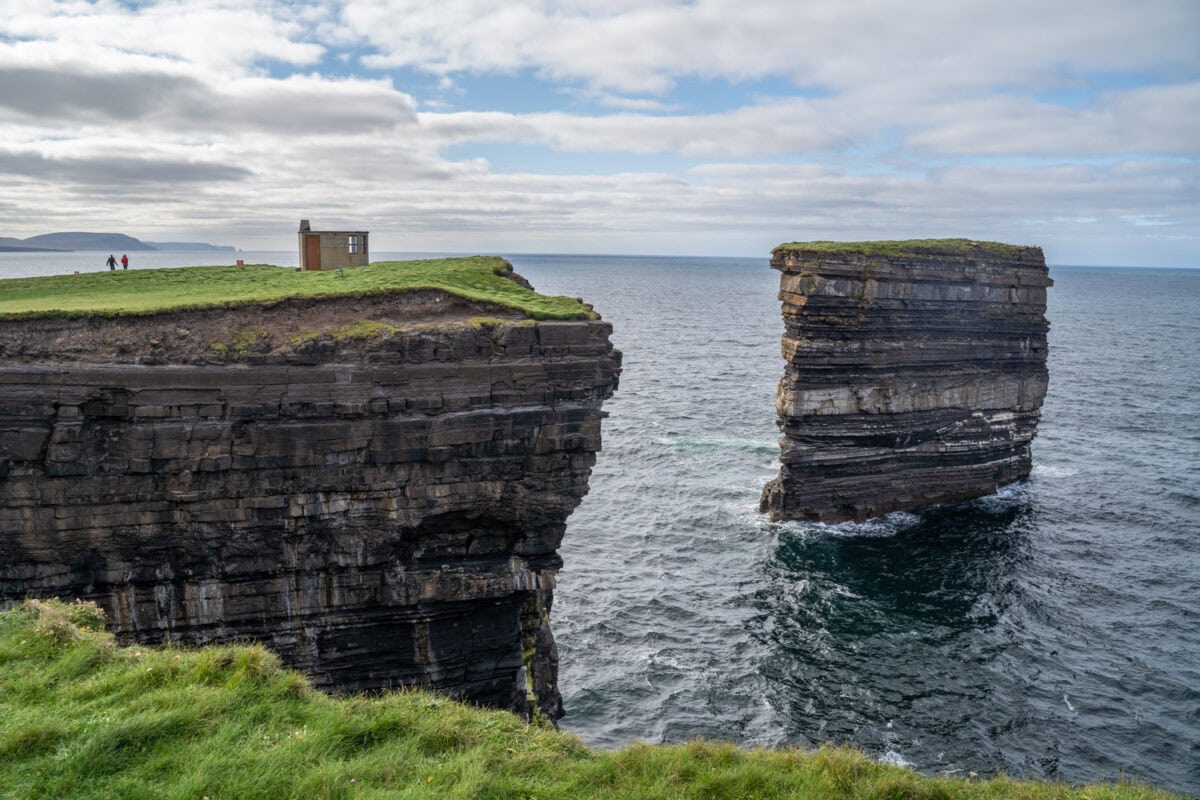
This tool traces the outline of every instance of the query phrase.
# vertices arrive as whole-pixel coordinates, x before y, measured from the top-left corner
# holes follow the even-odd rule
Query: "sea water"
[[[513,265],[543,292],[583,296],[614,325],[614,342],[626,355],[620,389],[606,407],[604,441],[587,497],[569,521],[553,617],[567,714],[562,724],[596,747],[707,737],[757,745],[852,743],[883,759],[938,774],[996,773],[1082,782],[1130,777],[1200,794],[1200,310],[1200,271],[1051,267],[1049,383],[1030,478],[982,500],[854,524],[772,524],[756,511],[761,488],[778,471],[774,395],[783,369],[778,277],[766,260],[512,256]]]
[[[937,774],[997,773],[1080,782],[1128,777],[1200,794],[1200,399],[1200,271],[1051,267],[1049,383],[1030,479],[982,500],[855,524],[771,524],[756,511],[761,486],[778,470],[774,393],[783,369],[777,275],[763,259],[511,255],[513,264],[544,293],[582,296],[614,324],[614,342],[626,354],[619,392],[605,405],[604,446],[591,479],[591,492],[569,521],[553,615],[567,715],[561,724],[595,747],[611,747],[636,740],[677,742],[700,736],[754,745],[853,743],[881,759]],[[0,277],[102,269],[107,254],[3,254]],[[247,261],[294,265],[295,253],[131,253],[134,267]],[[376,261],[410,254],[374,253]]]

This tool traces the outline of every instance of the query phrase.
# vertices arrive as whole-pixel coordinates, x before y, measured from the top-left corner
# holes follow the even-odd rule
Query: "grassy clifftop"
[[[487,302],[514,309],[533,319],[588,319],[597,316],[577,298],[543,296],[508,279],[512,266],[502,258],[479,256],[403,262],[377,262],[367,267],[325,272],[302,272],[266,265],[136,270],[0,280],[0,318],[140,315],[167,311],[255,305],[291,298],[370,297],[426,289],[441,289],[473,301]]]
[[[1012,257],[1018,257],[1033,248],[988,241],[978,241],[961,238],[940,239],[887,240],[873,241],[849,242],[822,241],[785,243],[776,247],[775,251],[800,251],[833,254],[859,254],[873,256],[909,257],[930,255]]]
[[[573,736],[522,722],[508,713],[478,710],[422,692],[398,692],[379,697],[334,699],[313,691],[302,676],[280,668],[274,657],[260,647],[217,647],[194,650],[118,647],[103,629],[101,612],[90,605],[31,601],[0,614],[0,796],[7,798],[405,798],[819,798],[1089,798],[1165,798],[1169,796],[1137,785],[1075,787],[999,780],[930,779],[898,767],[880,765],[849,749],[744,751],[730,745],[699,742],[677,746],[637,745],[612,752],[589,751]]]

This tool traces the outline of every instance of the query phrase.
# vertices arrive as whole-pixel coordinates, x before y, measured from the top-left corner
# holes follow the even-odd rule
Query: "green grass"
[[[1010,798],[1149,799],[1168,796],[1132,783],[1074,788],[1059,784],[923,777],[903,768],[878,764],[850,749],[746,751],[730,745],[700,741],[678,746],[636,745],[612,752],[589,751],[574,737],[543,726],[530,726],[506,712],[483,711],[416,690],[338,700],[313,691],[301,675],[282,669],[272,654],[257,646],[186,649],[117,647],[102,629],[100,612],[92,606],[31,601],[0,614],[0,797],[10,800],[29,798],[162,798],[169,800],[284,798],[600,798],[607,800],[642,798],[814,798],[879,799]]]
[[[920,256],[934,254],[941,254],[957,256],[972,256],[1015,257],[1021,255],[1027,247],[987,241],[977,241],[960,238],[944,239],[884,240],[879,241],[847,242],[822,241],[785,243],[776,247],[774,251],[800,251],[835,254],[860,254],[874,256]]]
[[[366,267],[339,271],[303,272],[266,265],[139,270],[0,280],[0,318],[140,315],[169,311],[264,304],[292,297],[309,298],[342,296],[363,297],[426,289],[441,289],[470,300],[484,301],[515,310],[533,319],[595,319],[595,313],[577,298],[544,296],[520,286],[503,276],[512,271],[506,260],[496,257],[474,257],[398,262],[378,262]]]
[[[392,325],[374,320],[362,319],[351,323],[331,328],[326,332],[336,341],[362,339],[360,340],[374,339],[394,332],[398,329]],[[310,330],[291,335],[290,340],[292,345],[297,346],[308,340],[316,339],[321,335],[321,331]]]

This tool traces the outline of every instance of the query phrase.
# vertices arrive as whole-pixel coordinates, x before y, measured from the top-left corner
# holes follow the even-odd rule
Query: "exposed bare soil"
[[[476,303],[437,289],[363,298],[289,299],[264,305],[196,311],[178,311],[142,316],[75,318],[46,318],[0,321],[0,362],[17,363],[46,362],[145,363],[218,363],[271,353],[285,356],[303,345],[303,339],[338,338],[346,327],[367,319],[403,330],[432,325],[455,324],[479,316],[516,321],[525,318],[517,311],[484,303]]]

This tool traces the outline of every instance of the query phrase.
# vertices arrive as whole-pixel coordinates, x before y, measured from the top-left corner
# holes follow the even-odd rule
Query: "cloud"
[[[8,66],[0,64],[0,107],[39,119],[78,119],[95,118],[115,120],[141,119],[167,104],[173,104],[201,94],[201,85],[194,79],[168,75],[151,76],[141,73],[97,74],[80,64],[69,70],[53,67]]]
[[[679,76],[713,77],[736,81],[765,76],[784,76],[801,85],[821,85],[844,91],[880,84],[900,89],[913,84],[952,87],[1061,82],[1084,73],[1160,69],[1186,73],[1200,64],[1193,32],[1200,27],[1200,8],[1190,0],[1152,0],[1134,5],[1122,0],[1093,0],[1084,14],[1070,5],[1017,0],[1001,4],[947,0],[867,0],[855,3],[833,3],[810,0],[698,0],[694,2],[582,3],[571,0],[530,0],[516,5],[506,0],[450,0],[433,7],[421,0],[346,0],[341,9],[342,24],[376,48],[368,63],[380,67],[408,66],[436,73],[536,70],[549,79],[581,82],[592,88],[634,93],[667,92]]]
[[[601,115],[578,115],[559,112],[522,114],[494,112],[421,113],[421,126],[447,143],[479,141],[506,141],[543,144],[563,151],[589,153],[677,154],[689,158],[722,158],[803,153],[848,147],[854,138],[848,124],[821,112],[822,101],[799,98],[750,106],[719,114],[668,115],[624,113]]]
[[[1091,108],[1068,108],[1031,99],[1001,95],[965,99],[953,104],[897,105],[888,98],[856,97],[774,99],[715,114],[653,114],[629,113],[586,115],[558,112],[515,114],[500,112],[422,113],[422,127],[450,145],[476,141],[540,144],[564,152],[595,153],[670,154],[695,159],[761,158],[789,155],[837,154],[872,145],[893,130],[901,137],[894,145],[926,157],[991,156],[1115,156],[1130,154],[1194,155],[1200,138],[1200,82],[1104,92]]]
[[[1154,86],[1103,93],[1092,108],[1070,108],[1023,98],[999,96],[966,101],[936,112],[926,127],[909,135],[905,144],[937,154],[952,155],[1081,155],[1101,156],[1141,153],[1195,155],[1200,137],[1200,81],[1169,86]]]
[[[677,104],[671,104],[648,98],[631,97],[603,91],[568,88],[561,91],[566,94],[583,102],[596,104],[601,106],[629,111],[652,112],[659,112],[663,113],[679,111],[681,107]]]
[[[252,76],[214,76],[192,66],[158,58],[131,56],[102,49],[66,55],[51,53],[45,44],[0,45],[0,116],[23,117],[35,125],[67,121],[127,125],[189,134],[258,131],[294,132],[298,129],[309,135],[389,128],[415,121],[415,102],[411,97],[394,89],[388,80],[330,79],[314,75],[293,75],[280,79]]]
[[[310,5],[308,14],[287,4],[198,0],[141,3],[129,6],[109,0],[78,2],[67,0],[8,0],[0,25],[0,38],[57,43],[69,48],[159,56],[201,66],[216,73],[233,74],[263,59],[304,65],[317,63],[326,49],[319,43],[295,40],[306,32],[304,21],[315,23]],[[104,70],[108,63],[97,60],[92,67]]]
[[[252,175],[251,171],[239,166],[226,164],[136,157],[131,156],[66,158],[53,158],[34,152],[8,151],[0,150],[0,175],[45,180],[63,181],[69,184],[109,187],[110,191],[120,191],[149,184],[207,183],[242,180]]]

